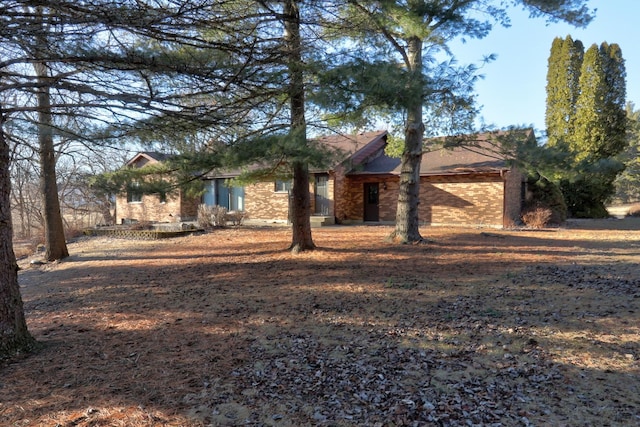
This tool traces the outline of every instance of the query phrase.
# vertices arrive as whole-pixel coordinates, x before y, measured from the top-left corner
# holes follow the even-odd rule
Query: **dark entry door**
[[[329,215],[329,209],[330,207],[328,193],[328,175],[315,175],[315,214],[325,216]]]
[[[379,221],[379,183],[364,183],[364,221]]]

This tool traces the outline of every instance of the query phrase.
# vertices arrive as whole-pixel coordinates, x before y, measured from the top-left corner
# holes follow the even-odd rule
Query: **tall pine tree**
[[[433,53],[439,51],[452,55],[447,44],[457,37],[482,38],[488,34],[494,23],[508,25],[508,6],[520,5],[528,10],[531,17],[544,17],[551,21],[564,21],[577,26],[586,26],[592,17],[585,0],[515,0],[508,2],[493,0],[445,0],[439,1],[417,0],[351,0],[345,3],[342,16],[348,25],[341,32],[351,39],[346,50],[356,76],[352,79],[356,81],[369,66],[387,72],[386,80],[375,79],[373,84],[363,87],[364,97],[372,96],[380,100],[386,89],[386,104],[402,119],[404,127],[404,144],[401,156],[401,168],[395,228],[389,237],[393,241],[405,243],[422,241],[419,229],[420,167],[425,132],[424,113],[431,108],[442,113],[440,117],[456,117],[462,112],[462,120],[454,118],[444,132],[451,135],[467,131],[468,119],[474,112],[472,91],[473,77],[464,72],[476,73],[470,68],[456,74],[456,68],[449,63],[443,67],[434,66]],[[427,131],[431,135],[443,133],[434,128]],[[351,87],[348,81],[342,87]]]

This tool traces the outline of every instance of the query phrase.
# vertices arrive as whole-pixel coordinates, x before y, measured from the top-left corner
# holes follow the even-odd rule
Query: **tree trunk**
[[[407,50],[409,62],[409,69],[413,71],[414,98],[408,107],[407,114],[407,121],[405,129],[405,144],[401,159],[401,169],[395,228],[388,239],[393,242],[404,243],[422,242],[422,237],[419,231],[419,202],[420,164],[421,163],[424,126],[422,116],[422,40],[416,37],[408,40]]]
[[[113,214],[112,216],[110,205],[109,207],[109,202],[106,200],[101,202],[99,210],[102,217],[102,220],[105,225],[114,225],[115,223],[115,218]]]
[[[53,140],[52,117],[50,98],[50,89],[48,83],[49,78],[46,64],[37,62],[34,66],[40,87],[37,94],[38,106],[38,134],[40,165],[41,169],[40,176],[40,188],[43,196],[45,243],[45,260],[50,261],[62,259],[69,256],[65,239],[63,222],[59,203],[56,170],[56,160]]]
[[[23,306],[18,283],[18,267],[12,245],[13,237],[10,203],[10,193],[11,181],[9,172],[10,160],[9,147],[2,130],[3,122],[3,114],[0,107],[0,358],[33,348],[35,342],[28,331],[24,315]]]
[[[296,143],[303,147],[307,145],[305,111],[305,94],[300,32],[300,14],[297,0],[286,0],[284,6],[284,24],[285,30],[284,39],[288,55],[289,81],[289,91],[291,115],[291,123],[290,136]],[[306,161],[296,159],[293,164],[293,181],[292,238],[291,251],[296,252],[315,249],[315,245],[312,238],[310,219],[310,203],[308,165]],[[298,152],[305,152],[301,148]]]
[[[290,249],[295,252],[314,249],[315,247],[312,237],[310,222],[310,202],[308,166],[303,162],[296,162],[293,167],[293,179],[292,200],[293,204],[292,227],[292,243]]]

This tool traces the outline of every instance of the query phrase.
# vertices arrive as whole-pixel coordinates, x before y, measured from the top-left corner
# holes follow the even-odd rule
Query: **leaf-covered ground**
[[[317,251],[293,255],[286,251],[291,232],[284,228],[238,228],[164,241],[135,241],[95,238],[69,244],[69,260],[36,267],[23,260],[20,281],[30,331],[43,346],[37,353],[0,364],[0,426],[368,426],[640,426],[640,230],[637,222],[604,222],[608,229],[588,229],[589,221],[560,230],[532,231],[426,228],[422,232],[429,244],[398,246],[383,242],[390,227],[337,227],[314,229]]]

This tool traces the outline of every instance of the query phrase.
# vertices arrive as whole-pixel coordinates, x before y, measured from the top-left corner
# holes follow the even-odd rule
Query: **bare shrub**
[[[242,225],[243,222],[247,217],[246,213],[242,211],[231,211],[226,214],[225,219],[230,222],[231,222],[233,226],[237,226]]]
[[[223,207],[217,205],[213,206],[209,206],[202,204],[198,206],[198,213],[197,220],[198,224],[201,228],[205,228],[222,227],[226,225],[226,221],[227,209]]]
[[[637,203],[630,206],[628,211],[627,216],[636,217],[640,217],[640,203]]]
[[[27,240],[23,240],[21,241],[14,241],[13,244],[14,253],[17,259],[25,258],[34,254],[37,249],[37,245],[33,241]]]
[[[534,228],[543,228],[549,225],[551,219],[553,214],[551,209],[547,208],[538,207],[524,212],[522,216],[522,220],[527,227]]]
[[[77,238],[83,235],[84,233],[82,229],[75,227],[66,227],[65,230],[65,238],[68,240]]]

